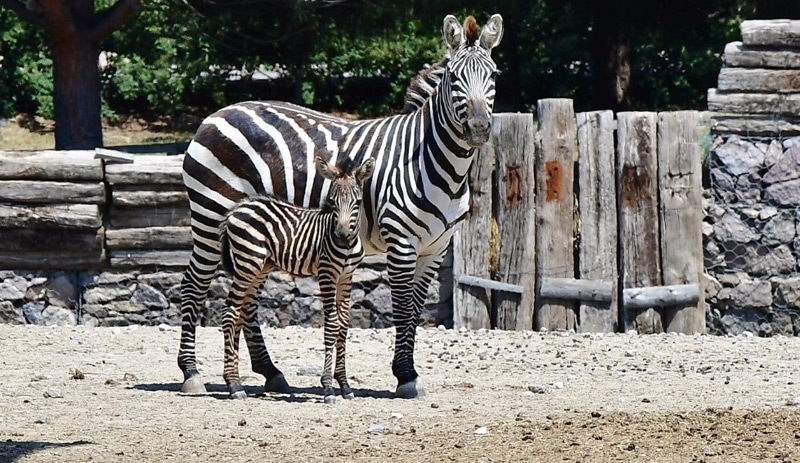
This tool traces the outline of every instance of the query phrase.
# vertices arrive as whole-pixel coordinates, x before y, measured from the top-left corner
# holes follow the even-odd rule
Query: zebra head
[[[363,191],[363,182],[372,175],[374,168],[374,159],[366,158],[358,168],[341,169],[335,165],[325,161],[319,157],[315,157],[315,164],[317,171],[326,179],[332,182],[327,195],[323,203],[322,209],[335,214],[332,231],[334,240],[339,244],[344,245],[351,243],[358,234],[360,227],[360,209]]]
[[[499,44],[503,34],[503,21],[501,15],[495,13],[481,30],[472,15],[467,18],[462,26],[454,16],[449,15],[444,18],[443,27],[443,37],[448,49],[448,58],[444,78],[445,92],[449,83],[452,105],[452,117],[461,138],[472,147],[480,147],[489,140],[495,91],[495,80],[497,67],[491,56],[491,50]]]

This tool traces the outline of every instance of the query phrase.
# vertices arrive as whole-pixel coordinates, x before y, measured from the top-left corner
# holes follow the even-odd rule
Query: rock
[[[28,302],[22,306],[22,312],[27,323],[35,325],[43,325],[44,321],[42,316],[45,306],[44,302],[40,301],[38,302]]]
[[[14,301],[24,299],[26,291],[28,286],[27,281],[24,277],[16,276],[12,278],[0,281],[0,300],[9,301]]]
[[[764,225],[761,233],[762,237],[762,243],[766,245],[791,244],[795,237],[795,221],[794,214],[785,212],[776,215]]]
[[[764,152],[764,162],[766,166],[771,166],[775,164],[780,161],[783,156],[783,148],[781,143],[777,140],[772,140],[768,145],[764,143],[756,143],[757,147]]]
[[[108,316],[108,310],[105,305],[99,304],[86,304],[82,306],[82,315],[90,315],[94,317],[100,318],[104,318]]]
[[[95,287],[85,291],[83,295],[84,303],[89,304],[103,304],[118,300],[123,300],[127,301],[132,295],[132,290],[128,287]]]
[[[780,158],[763,176],[763,181],[768,184],[772,184],[800,178],[800,146],[796,145],[786,150]]]
[[[354,287],[364,287],[372,289],[382,281],[382,275],[380,271],[370,268],[359,267],[353,275],[353,283]]]
[[[17,324],[25,324],[26,320],[22,308],[15,307],[11,301],[0,301],[0,323]]]
[[[391,412],[390,415],[390,419],[401,419],[405,416],[402,413],[398,412]]]
[[[164,271],[160,272],[146,274],[142,274],[137,277],[137,281],[151,286],[163,288],[176,286],[180,286],[183,278],[183,272],[169,272]]]
[[[54,306],[47,306],[42,312],[42,324],[48,326],[73,326],[77,325],[77,319],[75,313],[71,310],[66,308]]]
[[[48,388],[42,395],[46,398],[62,398],[64,397],[62,393],[59,389],[55,388]]]
[[[748,244],[739,246],[726,250],[725,255],[725,259],[729,268],[754,275],[769,275],[784,274],[793,271],[796,265],[795,256],[788,245],[782,245],[772,248],[758,244]]]
[[[294,281],[297,295],[298,297],[305,296],[314,296],[319,297],[320,293],[319,285],[317,281],[316,277],[297,277]]]
[[[384,434],[386,429],[384,425],[381,423],[377,423],[370,425],[367,429],[367,433],[372,434]]]
[[[530,385],[532,386],[528,386],[528,390],[533,393],[536,394],[544,394],[546,391],[544,386],[538,385]]]
[[[563,382],[562,382],[558,381],[560,382],[555,382],[552,384],[553,388],[558,389],[563,389],[564,387],[564,386]]]
[[[775,288],[775,303],[790,309],[800,309],[800,277],[783,278],[778,277],[770,279]]]
[[[800,204],[800,179],[796,179],[778,183],[767,186],[764,190],[764,199],[780,206],[792,206]]]
[[[474,434],[479,435],[485,435],[489,432],[488,431],[487,427],[483,426],[478,428],[474,431]]]
[[[730,174],[738,176],[758,170],[764,162],[765,154],[752,143],[742,140],[739,136],[733,135],[727,139],[725,143],[719,146],[714,150],[714,154],[717,161],[723,165]]]
[[[64,272],[56,272],[48,278],[45,288],[45,294],[48,304],[64,308],[72,307],[78,298],[78,290],[74,282],[74,278]]]
[[[148,284],[140,283],[134,292],[131,298],[131,303],[144,306],[145,307],[152,310],[163,310],[169,308],[169,302],[166,297],[152,286]]]
[[[34,421],[35,424],[46,424],[50,422],[50,419],[48,415],[39,415]]]
[[[714,225],[714,234],[717,239],[724,242],[735,242],[744,243],[758,240],[759,236],[757,232],[734,213],[729,211],[720,219]]]

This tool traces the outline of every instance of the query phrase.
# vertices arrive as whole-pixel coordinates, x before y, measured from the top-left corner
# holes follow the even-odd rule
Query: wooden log
[[[134,162],[134,156],[133,154],[121,151],[103,148],[95,148],[95,159],[100,159],[106,162],[106,164],[121,163],[129,164]]]
[[[620,243],[620,271],[622,288],[630,288],[661,285],[661,268],[658,217],[657,127],[655,113],[643,112],[622,112],[617,115],[617,153],[618,214]],[[633,311],[624,306],[622,320],[624,331],[634,329],[646,333],[664,332],[660,313],[652,308],[641,311]]]
[[[714,89],[708,89],[708,109],[712,111],[727,113],[786,115],[794,116],[800,113],[800,93],[721,93]]]
[[[102,161],[94,159],[94,151],[74,150],[55,151],[49,150],[32,152],[12,151],[0,151],[0,179],[9,180],[40,180],[73,181],[88,180],[101,181],[103,177]]]
[[[743,21],[741,25],[742,42],[746,45],[751,46],[762,46],[782,48],[800,47],[800,21],[796,20],[780,19],[771,19],[769,20],[751,20]]]
[[[20,180],[0,180],[0,201],[15,203],[42,203],[46,204],[63,203],[105,204],[105,185],[101,182],[67,182]]]
[[[101,254],[104,242],[104,231],[102,227],[95,230],[44,229],[24,228],[10,228],[0,229],[0,250],[5,251],[56,251]]]
[[[536,287],[535,260],[536,239],[535,233],[535,127],[532,114],[499,114],[494,116],[492,132],[495,157],[495,213],[498,230],[498,258],[496,274],[499,281],[522,286],[522,294],[497,291],[492,292],[492,305],[496,314],[495,327],[499,329],[516,330],[532,330]]]
[[[188,206],[188,194],[183,186],[170,185],[171,189],[167,190],[155,188],[149,188],[143,187],[136,190],[127,190],[119,187],[130,187],[130,185],[115,185],[112,189],[112,202],[115,206],[126,207],[159,206],[173,204],[179,204]]]
[[[506,283],[479,277],[464,275],[455,275],[454,280],[459,284],[482,288],[493,291],[512,293],[521,295],[525,289],[520,285]]]
[[[735,134],[755,136],[793,136],[800,135],[800,118],[787,116],[749,116],[738,114],[712,113],[710,121],[711,132],[715,134]]]
[[[563,278],[545,277],[541,279],[541,283],[539,295],[546,298],[570,300],[603,302],[605,305],[609,304],[612,300],[616,300],[615,287],[615,283],[610,281],[586,280],[570,278]]]
[[[138,228],[109,230],[106,234],[106,245],[109,250],[128,249],[188,249],[192,247],[191,228],[186,226],[167,226],[165,227],[158,227]]]
[[[38,206],[14,205],[0,204],[0,228],[41,228],[50,229],[55,228],[78,229],[95,229],[103,225],[98,205],[80,204],[57,204]]]
[[[143,155],[136,156],[133,164],[115,164],[106,166],[106,180],[110,185],[127,184],[165,184],[182,185],[182,170],[183,156],[164,156]]]
[[[699,284],[688,284],[684,285],[674,285],[634,288],[630,288],[623,290],[623,304],[626,309],[635,310],[656,307],[684,306],[697,304],[700,300],[701,293]]]
[[[701,142],[707,135],[707,126],[698,111],[659,112],[658,139],[660,210],[661,251],[662,267],[662,283],[666,285],[694,285],[698,287],[702,277],[703,267],[702,227],[703,211],[701,196],[702,185]],[[667,308],[662,313],[665,330],[688,334],[705,333],[705,304],[701,296],[694,303]]]
[[[162,268],[168,267],[173,268],[177,267],[182,268],[188,265],[191,254],[191,250],[114,250],[110,252],[110,268],[117,268],[157,267]]]
[[[165,205],[161,207],[138,207],[132,208],[126,207],[122,208],[113,206],[109,209],[109,215],[111,229],[143,228],[148,227],[181,226],[188,226],[191,224],[189,207],[181,205]]]
[[[492,143],[487,143],[479,152],[470,170],[468,179],[472,195],[471,207],[469,217],[461,223],[453,239],[454,260],[453,265],[453,274],[490,279],[490,264],[489,255],[492,245],[491,241],[492,199],[491,179],[494,162],[494,149]],[[472,329],[491,328],[491,293],[486,289],[471,285],[455,284],[453,290],[454,327]]]
[[[122,145],[110,146],[106,148],[118,151],[140,155],[145,154],[176,155],[181,155],[186,152],[186,150],[190,142],[188,141],[183,141],[181,142],[150,143],[143,145]]]
[[[535,168],[538,181],[536,185],[536,274],[540,277],[559,277],[574,278],[574,206],[573,185],[574,165],[577,155],[575,116],[571,99],[545,99],[538,101],[537,111],[539,124],[539,133]],[[576,329],[575,302],[537,297],[536,301],[535,329],[562,330]]]
[[[63,270],[77,269],[82,270],[105,267],[107,263],[104,249],[102,247],[98,250],[72,251],[35,250],[13,251],[0,250],[0,269]]]
[[[719,73],[717,89],[721,92],[759,92],[764,93],[787,92],[800,92],[800,69],[769,69],[731,68],[723,67]]]
[[[617,264],[617,219],[614,135],[614,116],[612,111],[597,111],[577,114],[578,145],[579,151],[578,175],[580,239],[578,253],[578,276],[584,280],[602,280],[615,287],[618,279]],[[615,289],[607,301],[583,300],[579,306],[579,322],[578,331],[583,332],[618,332],[618,307]]]
[[[723,57],[724,66],[733,67],[760,68],[777,68],[781,69],[794,68],[800,68],[800,50],[796,49],[784,50],[779,50],[759,48],[752,48],[744,46],[740,41],[728,43],[725,47]]]

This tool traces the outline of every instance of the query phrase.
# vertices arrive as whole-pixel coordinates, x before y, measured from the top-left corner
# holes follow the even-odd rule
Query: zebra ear
[[[362,164],[356,171],[354,175],[357,181],[362,182],[371,177],[374,171],[375,162],[373,158],[367,158]]]
[[[444,19],[442,32],[444,40],[449,50],[456,49],[463,43],[464,39],[463,28],[457,19],[452,15],[447,15]]]
[[[480,46],[489,51],[500,43],[503,35],[503,20],[501,14],[494,14],[485,25],[481,32],[479,39]]]
[[[316,169],[323,177],[327,179],[332,180],[336,179],[339,174],[339,170],[334,164],[327,162],[317,155],[315,158],[315,165]]]

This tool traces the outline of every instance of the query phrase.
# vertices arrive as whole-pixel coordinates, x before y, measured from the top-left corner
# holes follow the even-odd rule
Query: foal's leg
[[[336,300],[336,275],[332,274],[333,270],[321,264],[318,278],[323,305],[324,317],[324,361],[323,372],[321,376],[321,382],[323,389],[324,403],[331,404],[335,403],[335,392],[332,385],[333,352],[335,339],[337,333]]]
[[[235,399],[246,399],[246,394],[241,384],[239,373],[239,341],[242,322],[242,307],[249,303],[248,297],[250,282],[238,276],[234,276],[230,291],[226,303],[226,309],[222,321],[222,328],[224,339],[224,362],[223,377],[228,387],[231,397]]]
[[[340,276],[336,294],[336,313],[338,324],[336,343],[336,364],[334,376],[340,386],[340,392],[345,399],[354,399],[354,394],[347,380],[345,363],[346,353],[346,343],[349,326],[350,297],[352,286],[352,271],[346,271]]]

